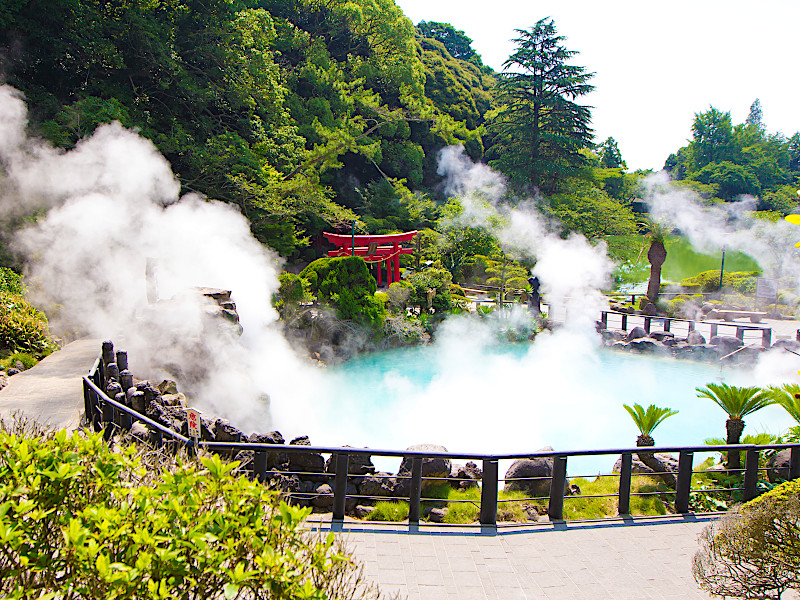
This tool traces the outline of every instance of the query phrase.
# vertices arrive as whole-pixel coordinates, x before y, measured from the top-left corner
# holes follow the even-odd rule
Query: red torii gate
[[[324,232],[323,234],[329,242],[337,246],[337,249],[328,252],[329,257],[339,257],[355,255],[363,257],[367,263],[375,263],[377,267],[377,284],[382,286],[382,276],[383,264],[386,263],[386,275],[387,285],[400,280],[399,261],[400,254],[413,254],[412,249],[401,247],[399,243],[409,241],[419,232],[415,230],[396,234],[374,235],[349,235]]]

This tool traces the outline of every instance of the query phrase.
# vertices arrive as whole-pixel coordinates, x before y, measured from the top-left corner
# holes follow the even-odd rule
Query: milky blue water
[[[548,445],[558,450],[634,447],[638,431],[622,405],[637,402],[675,409],[680,412],[662,423],[653,434],[657,445],[696,445],[711,437],[724,437],[726,414],[711,401],[697,398],[695,388],[722,381],[739,385],[753,385],[755,375],[750,370],[725,368],[716,365],[632,355],[600,349],[583,339],[566,335],[540,336],[535,344],[497,344],[456,334],[436,345],[366,355],[327,372],[328,398],[319,409],[330,412],[326,418],[342,443],[377,448],[398,449],[422,442],[442,444],[453,452],[497,453],[530,452]],[[781,407],[769,407],[747,418],[745,433],[783,432],[794,423]],[[569,474],[607,472],[612,457],[572,460]]]

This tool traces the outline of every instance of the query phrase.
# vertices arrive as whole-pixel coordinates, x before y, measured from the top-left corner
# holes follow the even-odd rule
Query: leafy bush
[[[740,272],[727,272],[723,273],[723,288],[733,290],[746,295],[751,295],[755,293],[756,285],[756,278],[761,274],[756,271],[744,271]],[[687,290],[695,291],[699,287],[701,292],[714,292],[719,291],[719,270],[703,271],[694,277],[683,279],[680,284]]]
[[[301,302],[310,298],[308,290],[308,283],[299,276],[288,272],[283,272],[278,277],[280,285],[278,296],[278,302],[276,306],[279,310],[287,306],[296,305]]]
[[[299,276],[307,281],[310,291],[317,296],[318,300],[335,307],[341,319],[347,319],[378,329],[386,318],[384,304],[375,298],[377,286],[364,260],[359,257],[343,257],[341,258],[322,258],[309,264]]]
[[[290,507],[262,485],[232,474],[238,463],[224,463],[216,456],[192,462],[161,456],[171,463],[159,473],[147,472],[134,447],[109,449],[101,435],[26,433],[0,430],[0,591],[9,598],[83,598],[88,599],[185,598],[198,597],[240,599],[253,598],[311,599],[376,597],[378,592],[364,587],[358,569],[330,534],[324,541],[303,530],[302,522],[311,510]]]
[[[12,352],[23,351],[39,356],[47,355],[55,349],[55,345],[49,334],[46,317],[25,301],[21,296],[5,291],[0,291],[0,351]]]
[[[22,296],[24,293],[24,286],[22,282],[22,276],[12,270],[5,267],[0,267],[0,292],[6,292],[13,295]]]
[[[410,275],[407,281],[413,288],[409,299],[409,303],[418,307],[423,311],[427,311],[429,306],[429,295],[433,295],[430,299],[430,306],[436,314],[443,315],[453,308],[453,303],[450,288],[452,281],[452,275],[446,269],[436,268],[428,268]]]
[[[795,480],[780,485],[756,499],[730,512],[724,517],[704,530],[700,540],[701,548],[693,558],[693,575],[702,589],[715,595],[746,598],[779,598],[786,589],[800,589],[800,481]]]

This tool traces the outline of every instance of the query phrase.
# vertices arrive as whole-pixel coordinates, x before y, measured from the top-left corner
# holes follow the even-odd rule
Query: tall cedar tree
[[[504,64],[504,69],[497,86],[497,111],[489,129],[495,136],[492,154],[496,157],[489,164],[510,176],[513,182],[524,187],[537,187],[546,192],[557,191],[559,179],[577,175],[586,160],[580,150],[591,147],[592,136],[590,107],[577,104],[576,99],[592,91],[595,87],[587,83],[594,73],[587,73],[584,67],[566,64],[578,52],[565,49],[563,43],[566,38],[558,35],[552,19],[547,18],[539,21],[529,30],[516,30],[519,36],[515,41],[517,48]]]

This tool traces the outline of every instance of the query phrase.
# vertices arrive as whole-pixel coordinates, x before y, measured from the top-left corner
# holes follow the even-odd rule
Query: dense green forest
[[[591,237],[637,233],[637,219],[631,208],[639,193],[640,173],[629,173],[614,139],[594,140],[590,109],[581,99],[592,90],[592,77],[549,18],[517,31],[516,49],[498,74],[484,64],[466,34],[446,23],[422,22],[415,27],[392,0],[11,0],[0,5],[0,54],[6,82],[24,92],[30,112],[30,132],[68,150],[100,124],[115,120],[150,139],[170,162],[184,190],[237,205],[250,222],[254,235],[294,263],[306,263],[321,255],[321,231],[334,229],[378,233],[414,228],[424,230],[425,258],[438,260],[458,278],[465,253],[491,256],[497,249],[482,231],[454,230],[447,223],[459,206],[445,196],[437,170],[437,153],[446,146],[460,143],[471,160],[487,162],[509,180],[509,199],[534,196],[540,209],[562,223],[564,232],[579,231]],[[794,187],[800,174],[800,135],[788,139],[765,131],[757,101],[746,123],[732,126],[729,114],[713,109],[696,115],[691,143],[668,159],[666,169],[709,199],[731,200],[744,193],[760,197],[760,207],[787,212],[796,206]]]
[[[587,83],[565,106],[561,97],[572,94],[571,79],[587,81],[592,75],[567,64],[572,57],[550,20],[520,32],[520,45],[546,39],[552,48],[539,56],[509,58],[509,71],[499,75],[484,65],[464,33],[445,23],[420,23],[416,28],[391,0],[320,1],[313,0],[13,0],[0,6],[0,41],[6,82],[25,93],[31,117],[30,132],[68,149],[102,123],[116,120],[153,141],[172,164],[184,190],[238,205],[258,238],[291,260],[308,261],[320,253],[312,244],[323,230],[348,228],[355,219],[359,230],[377,233],[407,228],[435,230],[447,210],[437,173],[437,153],[447,145],[462,144],[471,159],[488,161],[511,178],[517,192],[547,191],[544,208],[570,228],[592,235],[632,232],[634,226],[629,204],[635,193],[612,139],[599,148],[593,147],[589,108],[577,105],[578,96],[591,88]],[[538,92],[530,86],[531,74],[553,60],[562,68],[555,86]],[[525,93],[541,94],[535,115]],[[542,123],[542,131],[529,127],[532,119]],[[539,159],[528,164],[530,151]]]

